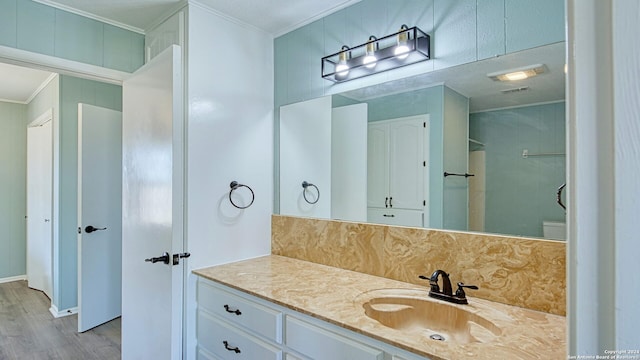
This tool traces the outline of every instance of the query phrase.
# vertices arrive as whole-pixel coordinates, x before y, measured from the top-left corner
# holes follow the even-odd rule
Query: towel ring
[[[315,204],[319,201],[320,195],[320,194],[319,190],[317,186],[311,183],[306,182],[308,181],[304,181],[302,182],[303,192],[303,196],[305,201],[310,204]],[[317,198],[313,202],[309,200],[306,196],[306,189],[309,187],[314,187],[316,190],[317,194]]]
[[[233,206],[239,209],[246,209],[252,205],[255,199],[255,195],[253,190],[248,186],[243,184],[240,184],[236,181],[232,181],[230,184],[229,200]],[[251,193],[252,199],[250,203],[246,206],[239,206],[233,202],[232,198],[232,194],[234,190],[241,188],[242,187],[246,187]]]

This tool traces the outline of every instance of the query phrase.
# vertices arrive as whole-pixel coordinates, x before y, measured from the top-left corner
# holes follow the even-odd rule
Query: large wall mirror
[[[522,51],[281,107],[279,126],[279,205],[281,214],[427,227],[563,240],[565,236],[565,211],[558,202],[558,191],[565,182],[565,43],[561,42]],[[495,74],[526,70],[536,76],[510,81],[497,81]]]

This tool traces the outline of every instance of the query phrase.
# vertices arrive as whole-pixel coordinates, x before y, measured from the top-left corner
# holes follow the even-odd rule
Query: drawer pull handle
[[[241,353],[241,349],[240,351],[239,347],[230,347],[228,342],[225,340],[223,343],[225,347],[226,350],[235,352],[237,354]]]
[[[384,217],[395,217],[395,215],[391,214],[392,215],[387,214],[383,214]]]
[[[226,305],[224,305],[225,310],[229,313],[233,313],[239,316],[240,315],[242,314],[240,310],[239,309],[233,310],[230,309],[229,305],[224,304]]]

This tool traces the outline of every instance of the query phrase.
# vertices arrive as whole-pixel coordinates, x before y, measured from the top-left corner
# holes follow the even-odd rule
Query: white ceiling
[[[21,103],[27,103],[35,96],[37,91],[48,81],[52,73],[40,70],[31,69],[23,67],[7,64],[0,62],[0,79],[2,79],[0,87],[0,101],[5,101]]]
[[[356,3],[362,0],[201,0],[196,0],[201,4],[272,34],[279,35],[310,21],[347,6]],[[107,19],[141,30],[148,30],[160,18],[187,1],[184,0],[46,0],[36,0],[41,2],[79,10],[83,12],[95,15],[100,18]]]

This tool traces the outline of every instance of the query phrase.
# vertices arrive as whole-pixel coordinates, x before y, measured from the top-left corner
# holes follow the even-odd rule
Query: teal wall
[[[29,0],[0,0],[0,45],[76,61],[122,71],[132,72],[141,66],[144,62],[144,35],[133,32]]]
[[[522,149],[528,149],[530,153],[565,153],[565,102],[470,114],[470,137],[485,144],[486,158],[486,193],[485,232],[542,237],[542,220],[565,221],[565,212],[555,203],[555,194],[558,187],[565,182],[565,156],[522,157]]]
[[[61,75],[60,80],[60,183],[59,194],[60,198],[59,209],[60,214],[59,229],[58,262],[58,283],[59,293],[54,302],[60,310],[67,309],[77,306],[77,155],[77,130],[78,103],[84,103],[122,111],[122,86],[108,84]]]
[[[565,37],[564,14],[564,1],[560,0],[404,0],[365,0],[274,39],[275,82],[275,107],[392,80],[547,44],[563,41]],[[321,78],[320,60],[324,56],[337,52],[342,45],[355,46],[363,44],[371,34],[379,37],[396,32],[402,24],[419,27],[432,37],[432,60],[336,85]]]
[[[0,279],[26,274],[26,224],[25,220],[26,210],[26,147],[27,135],[26,105],[0,102],[0,253],[2,257],[0,264]]]

